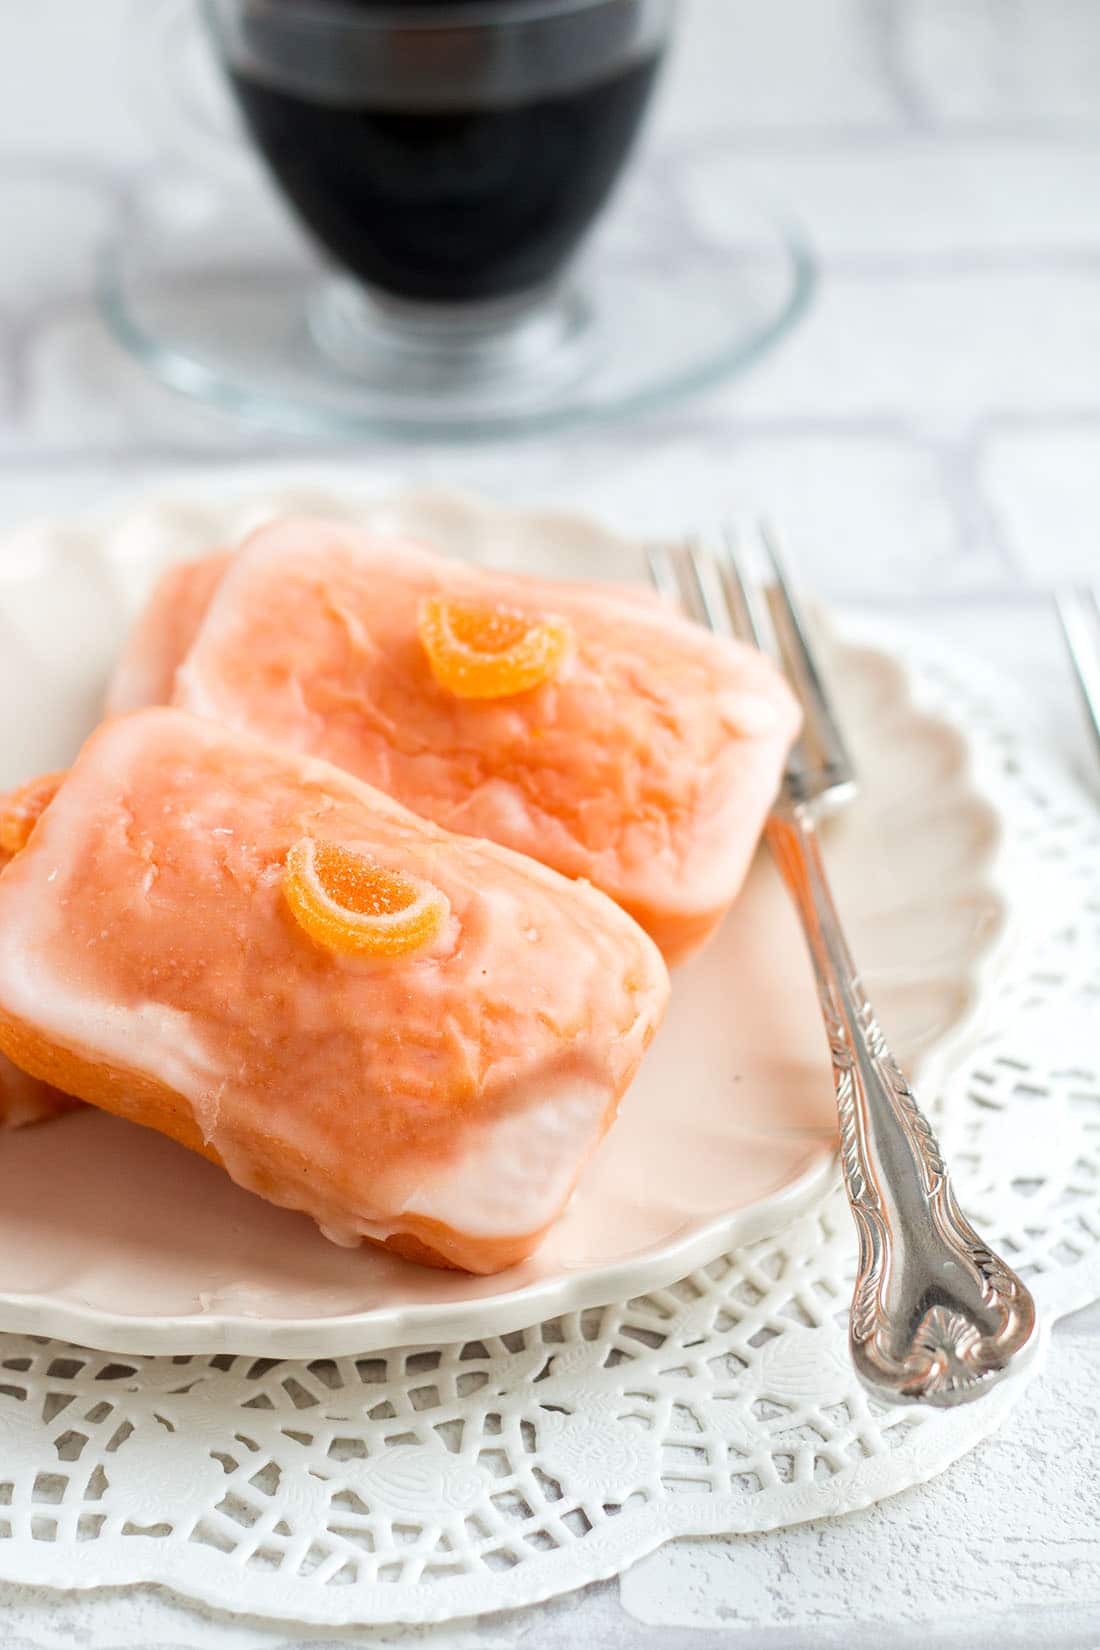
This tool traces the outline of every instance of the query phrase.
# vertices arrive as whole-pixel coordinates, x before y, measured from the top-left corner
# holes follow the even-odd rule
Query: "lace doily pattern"
[[[774,1238],[724,1256],[671,1288],[615,1306],[580,1312],[498,1339],[357,1358],[280,1362],[229,1356],[124,1359],[27,1336],[0,1336],[0,1577],[67,1587],[154,1580],[219,1606],[309,1622],[429,1621],[526,1604],[613,1573],[675,1534],[761,1530],[852,1510],[933,1476],[998,1425],[1022,1394],[1039,1358],[976,1405],[947,1413],[883,1408],[853,1379],[844,1337],[854,1258],[850,1216],[836,1191]],[[1011,853],[1026,860],[1031,894],[984,1030],[954,1069],[937,1119],[965,1207],[1034,1286],[1047,1327],[1056,1315],[1100,1295],[1100,1069],[1090,1031],[1100,990],[1100,836],[1093,804],[1045,760],[1023,717],[1005,710],[1003,689],[922,659],[923,693],[968,723],[988,787],[1011,825]]]

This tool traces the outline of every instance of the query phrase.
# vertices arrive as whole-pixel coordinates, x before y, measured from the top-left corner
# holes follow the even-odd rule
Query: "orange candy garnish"
[[[23,850],[39,817],[52,800],[66,775],[64,771],[55,771],[40,776],[25,783],[0,798],[0,856],[11,857]]]
[[[285,862],[284,893],[294,918],[311,938],[333,952],[364,956],[399,956],[421,948],[435,937],[450,911],[449,903],[442,891],[425,881],[381,868],[367,857],[332,841],[303,838],[292,847]]]
[[[490,699],[523,693],[551,677],[560,669],[570,647],[571,631],[568,621],[556,615],[536,617],[502,605],[487,605],[461,598],[435,594],[421,600],[418,623],[419,635],[436,682],[459,698]]]

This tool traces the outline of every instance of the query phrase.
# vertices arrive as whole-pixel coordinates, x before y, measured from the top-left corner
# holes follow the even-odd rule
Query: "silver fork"
[[[785,671],[802,703],[805,725],[790,755],[765,837],[803,922],[831,1051],[839,1117],[843,1176],[858,1235],[860,1253],[850,1317],[850,1348],[856,1371],[876,1396],[896,1402],[924,1401],[943,1408],[971,1401],[1001,1377],[1032,1335],[1036,1312],[1027,1287],[975,1232],[958,1208],[939,1145],[888,1047],[860,982],[829,888],[815,820],[855,795],[855,773],[813,652],[809,631],[771,534],[761,528],[760,543],[768,565],[768,593],[743,573],[734,538],[708,552],[694,545],[650,550],[650,571],[657,590],[712,630],[741,637],[772,655]]]
[[[1055,594],[1055,604],[1071,664],[1078,684],[1084,710],[1097,746],[1100,753],[1100,604],[1096,589],[1088,586],[1074,586]]]

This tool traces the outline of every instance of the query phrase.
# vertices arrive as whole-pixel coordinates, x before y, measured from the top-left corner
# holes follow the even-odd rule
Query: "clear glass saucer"
[[[163,383],[267,428],[305,436],[496,437],[535,429],[578,425],[654,409],[747,367],[789,330],[808,305],[814,281],[812,260],[798,233],[746,204],[731,204],[727,240],[720,249],[671,229],[651,187],[629,184],[565,281],[536,300],[465,308],[460,319],[369,298],[355,283],[325,267],[258,177],[232,182],[178,173],[145,186],[135,195],[103,263],[100,286],[101,309],[113,335]]]

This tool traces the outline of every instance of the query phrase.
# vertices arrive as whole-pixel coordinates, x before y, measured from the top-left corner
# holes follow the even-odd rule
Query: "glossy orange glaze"
[[[64,772],[59,770],[39,776],[0,796],[0,868],[24,848],[41,814],[52,800],[64,777]]]
[[[115,718],[91,737],[23,851],[0,877],[0,1048],[29,1072],[110,1110],[160,1129],[224,1165],[236,1181],[277,1203],[306,1211],[341,1241],[417,1240],[443,1263],[490,1272],[527,1254],[564,1203],[586,1159],[611,1121],[663,1011],[669,983],[659,954],[637,925],[602,895],[490,843],[456,839],[340,771],[171,709]],[[324,838],[442,890],[450,911],[435,940],[414,953],[377,959],[331,953],[301,930],[286,903],[283,884],[288,853],[304,837]]]
[[[175,674],[177,705],[338,764],[451,830],[498,841],[603,889],[647,927],[670,960],[678,960],[711,933],[741,886],[799,718],[793,698],[774,668],[757,652],[699,629],[630,590],[553,582],[487,571],[334,523],[289,519],[261,529],[245,542],[218,585],[188,656]],[[572,647],[564,667],[529,691],[487,700],[464,699],[436,681],[417,626],[424,599],[440,596],[565,618]]]
[[[231,552],[220,550],[171,566],[161,575],[137,624],[133,628],[118,659],[109,684],[105,707],[109,715],[152,705],[166,703],[171,699],[176,669],[191,646],[215,590],[231,560]]]
[[[169,567],[159,578],[146,605],[126,639],[109,682],[105,708],[109,715],[169,702],[174,689],[175,673],[193,644],[213,596],[233,558],[233,552],[219,549]],[[624,598],[647,606],[660,607],[656,594],[642,587],[614,587]],[[591,581],[570,581],[553,585],[556,590],[567,589],[579,593],[600,594],[610,587]]]

